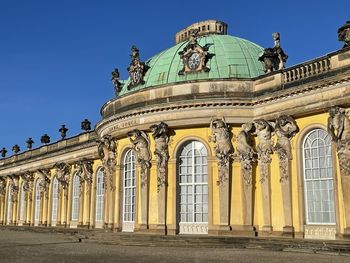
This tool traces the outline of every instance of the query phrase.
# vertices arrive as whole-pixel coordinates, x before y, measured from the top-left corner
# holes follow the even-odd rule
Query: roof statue
[[[114,85],[115,90],[115,94],[118,95],[118,93],[122,90],[123,84],[120,82],[119,77],[120,79],[120,74],[118,68],[115,68],[113,72],[112,70],[112,77],[111,79]]]
[[[338,40],[344,42],[345,42],[345,44],[343,48],[350,46],[350,21],[347,21],[343,26],[338,29]]]
[[[145,83],[143,79],[146,72],[148,68],[143,61],[142,63],[139,56],[139,51],[136,46],[133,45],[131,49],[131,55],[132,60],[129,67],[127,69],[129,73],[130,79],[131,80],[128,86],[128,89],[133,89],[131,88],[135,87],[140,84],[144,84]]]
[[[272,48],[265,48],[263,53],[259,58],[258,60],[263,62],[264,66],[265,70],[264,68],[265,73],[269,73],[275,70],[280,70],[285,68],[285,64],[288,58],[288,56],[283,50],[280,45],[280,33],[276,32],[272,34],[274,41],[274,47]]]

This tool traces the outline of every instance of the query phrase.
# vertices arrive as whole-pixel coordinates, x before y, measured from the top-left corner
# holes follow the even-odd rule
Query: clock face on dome
[[[132,74],[133,81],[136,83],[139,81],[140,76],[140,72],[138,71],[134,71]]]
[[[188,59],[188,63],[187,64],[190,69],[193,70],[197,69],[200,64],[200,60],[201,60],[200,56],[197,52],[193,52],[195,53],[192,53]]]

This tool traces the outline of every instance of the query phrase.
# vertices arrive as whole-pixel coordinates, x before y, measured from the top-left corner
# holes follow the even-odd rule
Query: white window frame
[[[208,224],[208,166],[207,159],[208,153],[204,144],[199,141],[188,141],[180,149],[178,168],[179,204],[179,223],[192,224],[190,223],[199,224]],[[181,191],[185,188],[191,188],[191,193],[185,192]],[[197,192],[196,189],[198,186],[202,188],[201,192]],[[197,214],[201,216],[201,220],[197,220],[196,216]],[[196,177],[202,178],[201,182],[197,182]],[[199,163],[196,161],[196,157],[201,159]],[[186,178],[186,182],[181,182],[182,178]],[[200,154],[198,156],[195,152],[196,149]],[[186,220],[183,220],[183,215],[185,215]],[[199,197],[200,201],[196,201],[197,197]],[[195,209],[197,206],[201,212]],[[186,162],[191,159],[190,163]],[[192,216],[192,220],[188,219]],[[185,173],[181,171],[186,170]],[[206,189],[206,191],[202,190]]]
[[[305,135],[302,146],[303,174],[305,213],[306,225],[325,225],[332,226],[336,225],[336,216],[334,194],[335,189],[334,188],[333,157],[332,154],[331,142],[330,138],[327,132],[319,128],[317,128],[310,131]],[[309,217],[309,211],[310,205],[310,201],[308,196],[308,183],[319,182],[320,184],[324,181],[331,183],[332,190],[329,186],[327,189],[315,189],[318,191],[312,191],[313,196],[313,200],[317,199],[315,196],[319,194],[321,202],[320,206],[321,210],[313,212],[328,213],[330,220],[333,216],[334,222],[322,222],[322,219],[317,221],[316,220],[312,221]],[[320,156],[319,154],[320,148],[317,141],[317,147],[306,147],[306,143],[309,138],[314,132],[317,132],[317,136],[312,141],[320,140],[324,141],[325,149],[325,156]],[[330,170],[331,176],[326,178],[321,178],[321,173],[321,169],[327,170],[328,174]],[[328,190],[328,199],[324,200],[321,195],[322,190]],[[322,211],[323,201],[329,203],[329,207],[328,211]],[[327,162],[325,162],[326,166],[321,168],[322,161],[320,161],[321,157],[324,157]],[[320,175],[319,178],[305,178],[307,177],[307,173],[313,177],[315,173]],[[322,133],[324,137],[319,137],[320,133]],[[327,156],[326,151],[327,153],[327,147],[329,147],[328,151],[329,153]],[[316,151],[318,155],[313,155]],[[315,200],[312,205],[315,206]],[[308,151],[308,156],[305,155]],[[314,166],[315,163],[318,166]],[[309,161],[308,164],[305,162]],[[333,211],[330,210],[333,208]],[[327,145],[327,141],[329,142]],[[331,193],[329,192],[331,189]],[[330,202],[334,202],[332,204]]]
[[[126,153],[124,158],[123,165],[123,201],[123,222],[135,222],[136,204],[136,159],[134,151],[130,148]],[[130,183],[126,186],[126,181],[127,179]],[[131,209],[127,212],[126,210],[127,208]],[[128,197],[129,202],[127,203],[126,201]]]
[[[37,180],[35,188],[35,203],[34,220],[35,224],[39,224],[38,223],[40,220],[40,208],[41,204],[40,195],[40,191],[39,180]]]
[[[11,190],[11,186],[8,187],[8,192],[7,207],[7,224],[10,224],[11,223],[12,215],[12,201]]]
[[[21,186],[21,190],[20,195],[21,193],[20,200],[20,207],[19,212],[20,210],[19,218],[20,222],[23,222],[25,219],[25,208],[26,204],[24,188],[24,183],[22,182]]]
[[[57,220],[58,212],[58,203],[59,197],[58,195],[59,183],[56,177],[54,177],[54,179],[52,181],[52,200],[51,217],[51,222],[52,224],[56,224]]]
[[[80,178],[78,174],[76,172],[73,177],[72,184],[72,200],[71,217],[71,221],[78,221],[79,217],[79,210],[80,192]]]
[[[104,171],[102,167],[101,167],[97,170],[96,177],[96,181],[95,179],[96,185],[96,200],[95,217],[95,221],[100,223],[103,222],[104,218],[104,196],[105,192],[104,177]]]

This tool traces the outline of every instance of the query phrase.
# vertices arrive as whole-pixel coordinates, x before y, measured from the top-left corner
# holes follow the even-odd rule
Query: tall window
[[[191,141],[183,146],[179,158],[179,165],[178,169],[179,173],[178,182],[179,182],[180,208],[180,223],[199,223],[197,222],[208,223],[208,179],[207,156],[207,151],[205,147],[201,142],[195,141]]]
[[[72,195],[72,210],[71,219],[72,221],[76,221],[78,220],[79,210],[79,205],[80,187],[80,178],[76,173],[73,178]]]
[[[12,215],[12,201],[11,190],[11,186],[9,186],[8,189],[8,199],[7,214],[7,224],[10,224],[11,223]]]
[[[309,224],[335,224],[334,188],[331,145],[330,137],[323,129],[315,129],[306,135],[303,145],[303,154],[304,174],[303,174],[305,193],[306,223]]]
[[[125,156],[124,161],[124,185],[123,212],[123,221],[126,222],[131,222],[135,221],[135,207],[136,185],[136,178],[135,159],[135,155],[133,150],[128,150],[128,151]]]
[[[19,217],[20,221],[24,221],[25,219],[25,208],[26,204],[25,200],[24,183],[22,183],[21,186],[21,190],[20,194],[21,192],[20,203],[20,213]]]
[[[56,177],[54,177],[52,184],[52,209],[51,220],[52,222],[56,222],[57,218],[58,204],[58,181]]]
[[[104,194],[105,190],[104,179],[104,173],[103,168],[99,168],[101,169],[98,169],[96,179],[96,209],[95,220],[98,221],[103,221],[104,209]]]
[[[35,191],[35,218],[34,216],[35,222],[38,222],[40,218],[40,190],[39,181],[38,179],[36,184]]]

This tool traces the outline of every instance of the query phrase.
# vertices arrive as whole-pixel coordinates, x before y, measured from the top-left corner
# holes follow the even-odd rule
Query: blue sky
[[[40,147],[40,137],[45,133],[50,135],[53,142],[60,138],[58,130],[63,123],[69,128],[68,137],[80,134],[80,122],[86,117],[95,125],[100,119],[100,109],[103,104],[114,96],[113,86],[110,80],[112,68],[119,67],[122,78],[127,78],[127,68],[130,61],[130,47],[134,44],[139,48],[142,61],[173,45],[176,32],[195,22],[210,19],[219,19],[229,24],[229,34],[250,40],[264,47],[273,47],[272,32],[281,32],[281,45],[289,56],[287,66],[294,65],[339,49],[342,45],[337,39],[337,29],[350,19],[350,1],[303,0],[283,1],[272,0],[260,1],[236,1],[232,0],[216,1],[151,1],[116,1],[103,0],[87,1],[13,0],[0,0],[0,107],[1,111],[0,140],[0,148],[6,147],[10,155],[13,144],[19,144],[24,151],[27,137],[33,137],[36,147]]]

